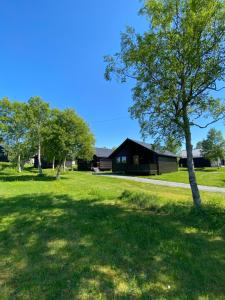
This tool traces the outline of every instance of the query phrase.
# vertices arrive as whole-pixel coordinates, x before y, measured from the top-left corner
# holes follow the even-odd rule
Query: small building
[[[89,171],[95,168],[96,168],[102,171],[111,170],[112,168],[112,161],[109,157],[113,151],[112,149],[104,148],[97,148],[97,146],[94,150],[94,152],[93,159],[90,161],[79,159],[77,161],[77,166],[79,171]]]
[[[52,168],[53,164],[52,161],[47,161],[45,158],[41,157],[41,165],[42,169],[45,169]],[[34,163],[33,166],[34,164],[34,168],[38,168],[38,155],[35,155],[33,159]]]
[[[152,145],[150,144],[134,140],[128,138],[108,157],[112,159],[112,171],[116,173],[141,174],[151,175],[152,174],[159,174],[173,172],[178,170],[177,155],[168,151],[163,151],[153,150]]]
[[[4,146],[2,145],[0,145],[0,162],[8,162],[8,158],[7,155],[4,150]]]
[[[49,161],[44,158],[46,157],[42,157],[41,160],[42,169],[48,169],[53,168],[53,161]],[[65,165],[65,167],[70,169],[75,167],[76,166],[76,162],[73,160],[66,160]],[[38,157],[36,154],[33,159],[32,157],[33,164],[34,166],[34,168],[38,168]],[[57,166],[58,162],[56,160],[55,162],[55,166]]]
[[[201,149],[193,149],[192,153],[193,155],[193,159],[194,167],[197,168],[213,167],[218,166],[218,163],[220,166],[224,166],[224,160],[220,160],[219,162],[212,162],[204,157]],[[183,150],[181,153],[179,162],[179,166],[182,167],[187,167],[187,154],[186,150]]]

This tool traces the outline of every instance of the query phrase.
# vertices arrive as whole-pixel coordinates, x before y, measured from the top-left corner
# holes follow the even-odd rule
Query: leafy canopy
[[[30,158],[33,154],[33,150],[31,144],[29,140],[29,132],[26,115],[27,104],[20,102],[12,102],[7,98],[3,98],[0,102],[0,127],[1,137],[3,141],[5,150],[7,152],[9,160],[15,163],[20,155],[21,164]]]
[[[225,141],[224,139],[221,131],[218,131],[214,128],[212,128],[208,133],[207,137],[206,139],[202,141],[202,152],[204,156],[205,157],[211,161],[216,161],[219,159],[224,159],[225,155]]]
[[[50,114],[50,109],[49,104],[44,101],[41,97],[37,96],[33,97],[31,97],[28,101],[26,113],[27,120],[29,125],[30,137],[31,141],[37,146],[38,144],[42,142],[42,136],[48,121]]]
[[[89,128],[82,118],[81,118],[71,109],[67,109],[63,111],[55,110],[52,111],[51,117],[46,128],[44,136],[44,152],[47,157],[51,159],[55,158],[59,165],[61,165],[65,158],[69,158],[74,159],[78,157],[85,159],[90,159],[93,155],[93,146],[95,141],[93,136]]]
[[[140,13],[146,17],[149,23],[148,30],[142,34],[136,33],[134,29],[130,27],[121,35],[121,51],[113,56],[104,57],[107,64],[105,75],[106,79],[110,80],[113,74],[123,82],[130,78],[135,79],[136,83],[133,89],[133,96],[134,104],[130,109],[131,115],[139,120],[143,135],[149,134],[156,137],[167,137],[171,135],[175,138],[180,139],[184,137],[187,126],[205,127],[223,117],[225,109],[224,102],[211,96],[210,91],[217,91],[218,82],[224,80],[225,70],[225,45],[224,41],[225,31],[225,5],[223,0],[149,0],[145,2],[144,6]],[[202,124],[202,117],[208,119],[207,124]]]

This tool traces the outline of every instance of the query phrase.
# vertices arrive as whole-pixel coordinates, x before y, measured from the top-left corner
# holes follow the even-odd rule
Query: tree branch
[[[219,92],[220,91],[224,89],[225,89],[225,86],[223,87],[219,89],[218,90],[215,86],[214,88],[212,87],[208,87],[208,89]]]
[[[195,126],[199,128],[204,129],[213,124],[221,120],[225,117],[225,115],[221,116],[222,117],[215,119],[217,120],[214,120],[203,126],[193,122],[190,123],[191,126]]]

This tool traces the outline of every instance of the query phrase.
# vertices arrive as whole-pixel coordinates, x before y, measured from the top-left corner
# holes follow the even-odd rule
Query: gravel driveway
[[[149,183],[155,185],[165,186],[172,187],[176,187],[190,189],[190,185],[189,184],[174,182],[158,180],[143,178],[135,177],[131,176],[104,174],[95,174],[98,176],[109,177],[113,178],[122,179],[139,182],[144,183]],[[225,195],[225,188],[216,187],[212,186],[208,186],[198,185],[199,189],[199,190],[204,191],[211,192],[224,193]]]

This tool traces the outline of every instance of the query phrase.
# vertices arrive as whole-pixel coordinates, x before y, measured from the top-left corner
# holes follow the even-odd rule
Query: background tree
[[[63,111],[54,110],[52,114],[51,119],[48,124],[44,137],[44,145],[45,153],[48,157],[55,158],[57,165],[57,173],[56,178],[59,179],[61,170],[65,160],[69,157],[86,159],[90,159],[93,155],[93,148],[95,140],[89,128],[82,118],[81,118],[71,109],[67,109]]]
[[[177,140],[172,137],[173,136],[168,136],[165,140],[165,144],[163,148],[165,150],[167,150],[175,154],[179,154],[181,151],[182,144],[180,140]]]
[[[17,162],[18,170],[20,173],[26,160],[30,158],[33,150],[30,143],[28,139],[28,129],[26,119],[26,104],[19,102],[10,102],[9,98],[5,98],[0,101],[0,122],[1,124],[0,128],[1,132],[1,136],[3,140],[4,147],[7,153],[8,157],[11,162]]]
[[[194,148],[198,149],[202,149],[202,141],[200,141],[196,143],[196,147]]]
[[[136,82],[133,92],[134,103],[130,110],[132,117],[138,119],[140,124],[143,135],[159,136],[163,138],[171,135],[177,140],[185,140],[186,144],[189,179],[194,203],[196,207],[201,207],[201,199],[196,180],[193,163],[191,127],[196,126],[203,128],[224,117],[224,105],[221,101],[210,96],[209,91],[218,91],[217,82],[224,80],[225,70],[225,45],[224,41],[225,33],[225,15],[224,0],[147,0],[140,14],[145,15],[149,23],[148,30],[142,34],[137,34],[134,29],[129,27],[126,32],[121,35],[121,51],[113,57],[109,56],[105,58],[107,65],[105,76],[108,81],[114,73],[123,83],[129,78],[133,78]],[[208,124],[202,124],[203,116],[208,118]]]
[[[224,159],[225,155],[225,141],[224,139],[221,131],[218,131],[214,128],[212,128],[208,133],[207,137],[206,139],[202,141],[202,152],[203,156],[212,162],[217,162],[218,168],[220,165],[220,160]]]
[[[28,102],[27,109],[27,119],[29,126],[30,137],[30,141],[35,149],[36,149],[38,157],[38,169],[39,175],[42,175],[42,165],[41,161],[42,151],[43,137],[43,133],[45,130],[49,119],[50,113],[50,111],[49,104],[43,101],[40,97],[36,96],[37,97],[31,97]]]

